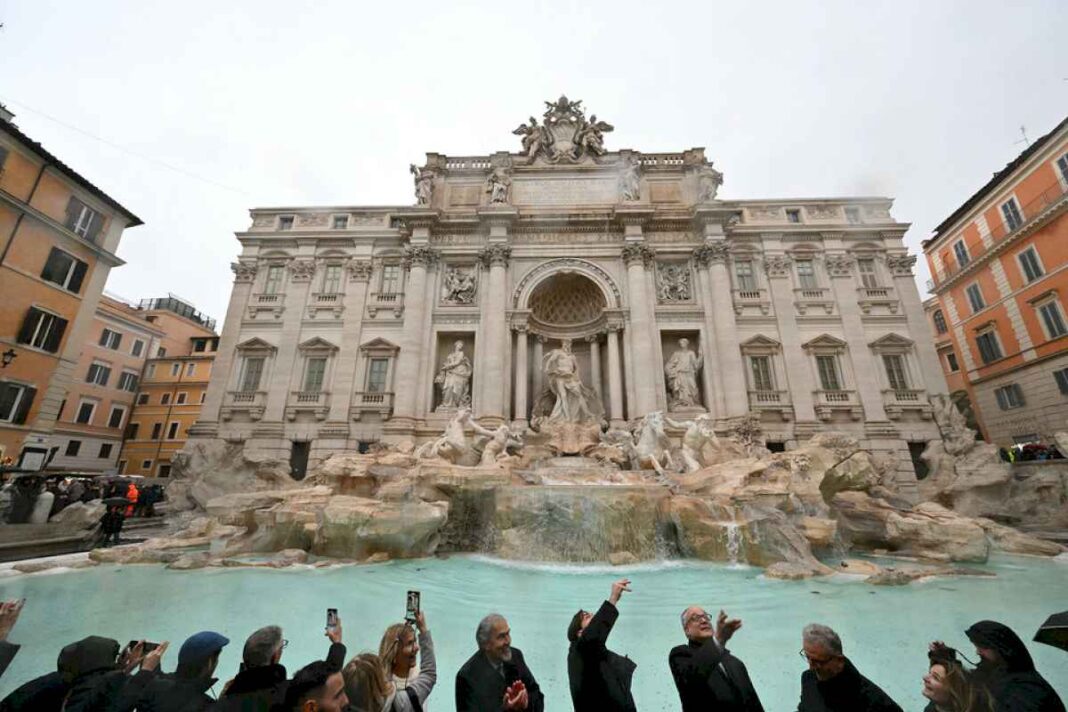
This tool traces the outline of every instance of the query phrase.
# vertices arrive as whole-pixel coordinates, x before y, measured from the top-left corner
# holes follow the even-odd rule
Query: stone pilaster
[[[345,266],[348,277],[348,283],[345,288],[342,337],[332,388],[328,425],[348,422],[353,393],[363,389],[356,382],[356,372],[359,362],[359,347],[362,335],[362,324],[368,286],[372,272],[372,264],[369,259],[353,259]]]
[[[623,408],[622,367],[620,355],[619,334],[620,328],[616,325],[609,325],[607,335],[608,370],[609,390],[609,406],[610,420],[613,427],[620,427],[623,423]]]
[[[284,307],[275,360],[270,373],[263,422],[282,422],[295,369],[300,369],[300,364],[297,355],[297,347],[300,341],[302,322],[315,270],[315,261],[309,255],[295,258],[287,263],[288,281],[284,297]]]
[[[405,305],[403,329],[399,345],[400,349],[394,383],[395,392],[394,419],[399,421],[398,426],[410,424],[415,419],[418,400],[420,366],[424,358],[430,356],[423,353],[425,330],[424,322],[427,304],[427,275],[429,267],[438,261],[438,252],[426,245],[412,245],[407,248],[404,263],[409,272],[405,290]]]
[[[509,350],[506,316],[507,293],[506,274],[511,248],[504,244],[490,244],[478,255],[485,269],[489,271],[486,302],[487,307],[481,316],[479,342],[483,351],[483,373],[480,380],[482,387],[482,411],[477,415],[494,420],[508,419],[506,375],[506,367]]]
[[[515,411],[514,426],[522,428],[528,424],[528,392],[527,388],[529,379],[528,342],[529,336],[525,325],[517,325],[515,329],[516,337],[515,382]]]
[[[695,258],[707,275],[706,280],[711,291],[711,312],[714,325],[714,339],[716,350],[716,366],[721,373],[720,380],[725,408],[718,414],[728,417],[742,416],[749,412],[749,407],[745,373],[737,337],[730,278],[726,266],[728,251],[727,243],[722,240],[708,241],[695,251]],[[706,356],[705,369],[711,366]]]
[[[603,392],[600,350],[600,333],[586,338],[590,345],[591,377],[592,384],[594,389],[603,403]]]
[[[804,350],[797,322],[791,278],[792,259],[786,254],[765,254],[764,263],[770,297],[773,302],[789,388],[790,396],[797,424],[803,430],[808,428],[817,429],[813,398],[813,393],[816,389],[812,367]]]
[[[658,380],[662,369],[656,361],[653,344],[660,336],[656,333],[651,301],[646,289],[646,270],[654,262],[655,251],[643,242],[634,242],[624,246],[622,256],[627,267],[630,315],[630,327],[627,332],[634,361],[635,380],[633,384],[635,401],[631,406],[629,417],[635,419],[656,410]]]
[[[917,359],[922,371],[923,385],[929,395],[944,394],[948,392],[943,370],[932,339],[928,338],[930,330],[917,289],[912,270],[916,260],[916,256],[904,255],[889,255],[885,263],[893,278],[896,292],[902,304],[902,310],[907,320],[909,333],[914,337]]]

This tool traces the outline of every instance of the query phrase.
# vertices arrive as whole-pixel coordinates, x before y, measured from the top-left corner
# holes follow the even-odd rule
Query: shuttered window
[[[751,356],[750,359],[753,389],[759,391],[770,391],[774,390],[774,384],[769,356]]]
[[[1056,301],[1048,301],[1037,308],[1041,316],[1048,335],[1050,339],[1058,338],[1068,332],[1059,306]]]
[[[325,373],[326,361],[326,357],[314,357],[307,360],[303,390],[307,392],[321,392]]]
[[[1005,222],[1007,228],[1011,231],[1015,230],[1023,224],[1023,219],[1017,204],[1015,198],[1011,198],[1000,206]]]
[[[736,288],[739,290],[756,290],[756,283],[753,271],[753,263],[748,260],[740,260],[735,263]]]
[[[866,288],[877,288],[879,285],[876,272],[875,261],[872,259],[860,259],[857,261],[858,269],[862,284]]]
[[[980,357],[984,364],[987,364],[1002,358],[1002,353],[1000,345],[994,332],[990,331],[976,336],[976,342],[980,353]]]
[[[841,390],[840,380],[838,375],[837,358],[832,355],[821,355],[816,357],[817,364],[821,386],[823,390],[832,391],[836,391]]]
[[[111,368],[105,364],[95,362],[91,364],[86,377],[86,382],[99,386],[106,387],[111,374]]]
[[[386,379],[388,367],[388,359],[377,359],[371,359],[369,366],[367,386],[367,391],[373,393],[384,392],[386,388]]]
[[[1018,384],[1009,384],[1009,385],[996,389],[995,394],[999,408],[1002,410],[1009,410],[1015,408],[1022,407],[1025,403],[1022,390]]]
[[[77,198],[72,196],[67,205],[65,226],[75,233],[91,241],[96,241],[102,227],[103,219],[101,215]]]
[[[1023,276],[1026,281],[1030,282],[1042,276],[1044,273],[1035,248],[1031,246],[1021,252],[1017,255]]]
[[[245,358],[240,391],[254,391],[258,390],[263,371],[265,360],[263,357]]]
[[[58,352],[63,335],[68,324],[67,320],[50,313],[31,307],[27,312],[17,337],[18,343],[24,344],[53,353]]]
[[[37,390],[31,387],[19,384],[0,382],[0,422],[19,424],[25,423]]]
[[[937,334],[945,334],[948,330],[946,321],[943,312],[940,310],[936,310],[933,314],[933,320]]]
[[[892,354],[883,356],[884,365],[890,388],[894,390],[908,390],[908,384],[903,359],[901,355]]]
[[[57,248],[52,248],[41,274],[42,279],[54,283],[75,294],[79,293],[88,267],[87,263],[80,261],[64,251]]]

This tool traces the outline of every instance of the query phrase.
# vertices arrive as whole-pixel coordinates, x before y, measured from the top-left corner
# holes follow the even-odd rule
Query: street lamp
[[[10,365],[17,355],[14,349],[12,348],[4,352],[0,356],[0,367],[5,368]]]

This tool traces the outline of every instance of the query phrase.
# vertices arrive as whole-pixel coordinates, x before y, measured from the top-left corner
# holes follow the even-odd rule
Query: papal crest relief
[[[587,120],[581,101],[571,101],[562,95],[557,101],[545,101],[547,108],[543,115],[543,123],[539,125],[536,117],[530,117],[529,123],[522,124],[512,132],[522,137],[522,153],[532,162],[540,157],[550,163],[576,163],[587,157],[594,159],[604,155],[603,134],[614,130],[613,126],[603,121],[598,121],[595,114]]]

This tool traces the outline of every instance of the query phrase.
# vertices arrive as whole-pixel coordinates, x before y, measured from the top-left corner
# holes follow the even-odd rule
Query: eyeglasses
[[[687,618],[686,622],[688,626],[690,623],[697,622],[711,623],[711,616],[705,612],[701,614],[694,614]]]
[[[824,666],[837,659],[840,656],[834,656],[822,659],[809,656],[804,650],[799,651],[799,655],[808,662],[813,665],[820,666]]]
[[[289,642],[287,639],[283,639],[281,648],[284,649],[288,646]]]

